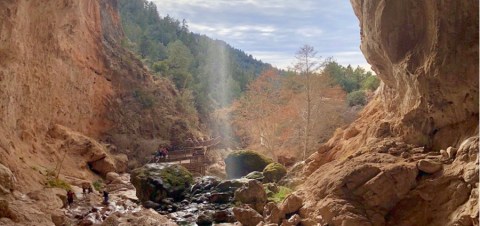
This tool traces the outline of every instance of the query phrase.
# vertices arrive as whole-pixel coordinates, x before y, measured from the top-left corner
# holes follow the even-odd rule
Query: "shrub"
[[[364,105],[366,104],[366,96],[364,91],[360,90],[352,92],[347,95],[347,102],[349,106]]]
[[[135,90],[133,94],[133,95],[137,101],[138,100],[139,102],[142,106],[145,109],[153,107],[154,103],[154,100],[152,96],[146,92],[144,91],[139,90]]]
[[[372,75],[372,76],[367,77],[362,83],[362,89],[367,90],[375,91],[378,87],[380,83],[380,81],[377,77]]]
[[[99,180],[94,181],[92,184],[95,190],[100,191],[102,190],[103,186],[103,181],[99,179]]]
[[[266,185],[265,188],[267,195],[268,201],[279,203],[283,201],[288,195],[292,193],[292,191],[290,188],[282,186],[278,186],[277,191],[271,191]]]
[[[66,182],[65,181],[58,178],[49,178],[48,180],[47,178],[46,186],[50,188],[61,188],[67,190],[71,190],[71,185]]]

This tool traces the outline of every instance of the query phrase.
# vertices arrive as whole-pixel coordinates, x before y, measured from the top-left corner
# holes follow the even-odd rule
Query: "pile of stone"
[[[278,204],[272,202],[268,202],[267,195],[261,183],[256,180],[251,180],[235,192],[234,197],[235,201],[242,203],[241,206],[233,208],[233,212],[237,221],[239,221],[244,226],[267,225],[273,225],[292,226],[300,224],[304,225],[310,223],[300,218],[299,211],[303,205],[303,202],[301,198],[294,194],[289,195],[282,203]]]

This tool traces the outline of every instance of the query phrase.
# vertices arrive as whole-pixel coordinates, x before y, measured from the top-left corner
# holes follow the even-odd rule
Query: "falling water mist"
[[[221,136],[225,146],[230,147],[232,146],[233,136],[230,121],[230,117],[227,108],[231,105],[233,98],[232,88],[234,83],[232,76],[229,69],[230,63],[230,59],[226,49],[226,45],[223,43],[209,45],[206,62],[207,62],[204,68],[204,73],[208,75],[209,80],[208,95],[214,109],[210,118],[211,120],[210,124],[213,129],[212,134],[216,136]]]

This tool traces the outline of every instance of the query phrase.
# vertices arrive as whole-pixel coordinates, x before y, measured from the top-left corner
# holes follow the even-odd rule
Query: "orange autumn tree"
[[[285,95],[281,93],[282,79],[276,70],[271,69],[264,72],[255,80],[249,84],[246,94],[235,104],[234,125],[237,129],[237,135],[241,137],[250,144],[263,147],[268,154],[276,159],[276,154],[275,150],[280,149],[285,140],[285,136],[288,136],[288,132],[281,129],[283,122],[294,117],[295,112],[290,109],[284,107],[286,100]]]
[[[306,115],[304,76],[293,73],[286,75],[280,75],[276,70],[267,70],[256,79],[250,83],[244,96],[232,105],[231,112],[232,126],[236,135],[244,146],[264,153],[275,159],[279,156],[288,157],[296,157],[298,161],[304,156],[305,125]],[[309,155],[313,152],[332,135],[336,128],[340,127],[351,121],[350,117],[344,117],[350,111],[345,101],[346,93],[332,81],[331,77],[323,73],[317,73],[311,75],[310,84],[313,91],[311,95],[311,138]]]

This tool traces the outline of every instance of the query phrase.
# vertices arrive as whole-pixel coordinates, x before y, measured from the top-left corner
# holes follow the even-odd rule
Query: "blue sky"
[[[265,62],[284,69],[294,64],[296,51],[305,44],[313,45],[321,57],[332,57],[342,65],[359,65],[370,71],[370,69],[359,48],[360,40],[358,20],[355,16],[348,0],[301,0],[297,1],[281,0],[154,0],[161,16],[169,15],[180,20],[186,19],[190,30],[196,33],[204,34],[215,39],[223,40],[234,47],[242,50]]]

